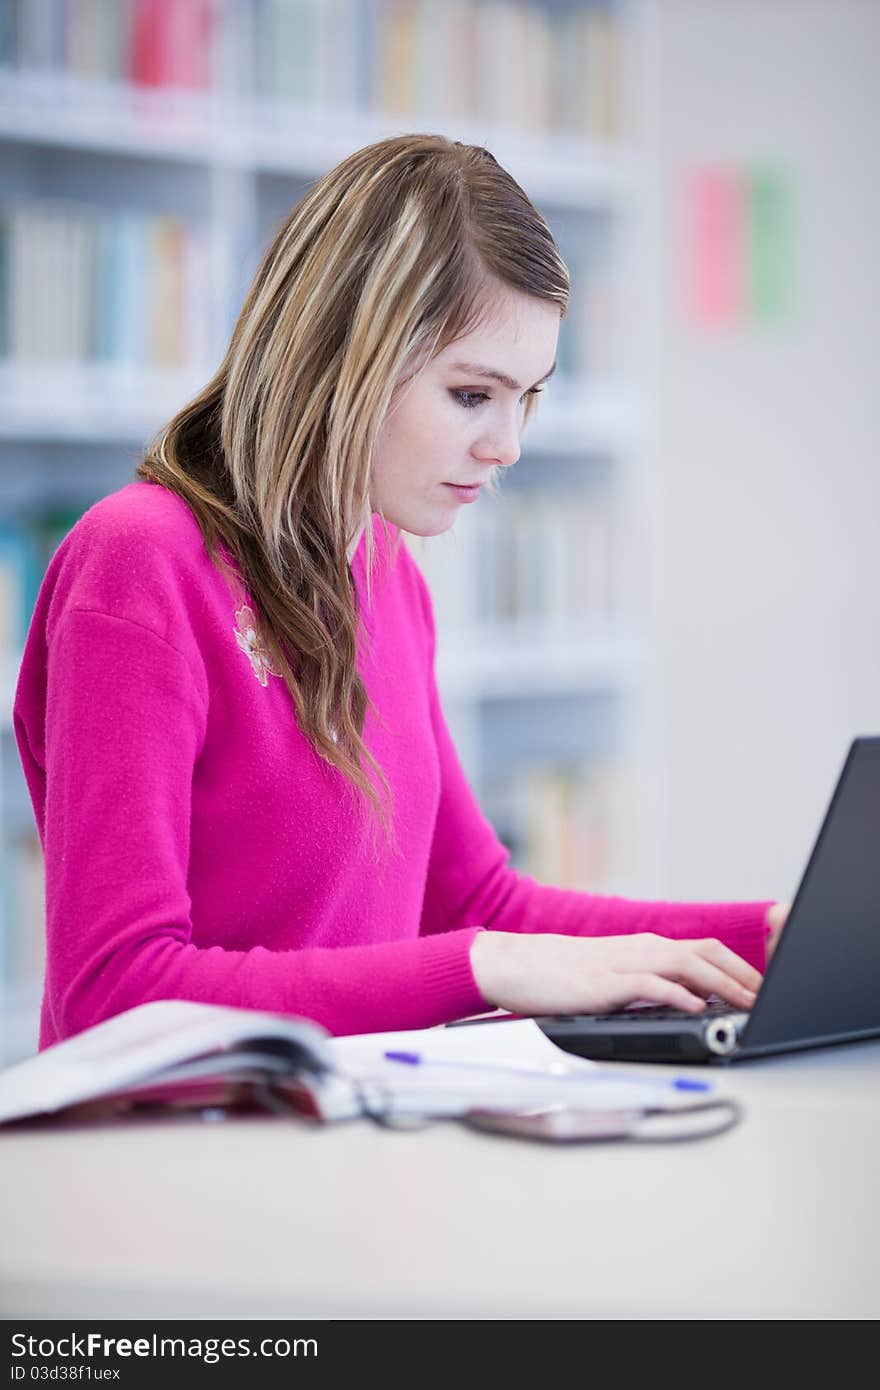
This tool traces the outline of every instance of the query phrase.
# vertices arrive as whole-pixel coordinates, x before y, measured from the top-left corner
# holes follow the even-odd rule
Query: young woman
[[[741,1008],[750,1005],[784,911],[767,903],[706,905],[641,902],[561,890],[516,872],[463,777],[437,695],[431,597],[398,532],[432,536],[452,527],[462,505],[518,460],[522,429],[553,368],[569,277],[545,222],[516,183],[484,149],[421,133],[381,141],[354,154],[318,181],[286,218],[262,261],[215,379],[160,432],[130,484],[91,507],[59,547],[45,576],[25,650],[14,708],[15,732],[45,855],[48,947],[41,1048],[140,1002],[172,997],[295,1014],[340,1033],[428,1026],[498,1006],[521,1012],[606,1010],[639,998],[699,1011],[713,992]]]

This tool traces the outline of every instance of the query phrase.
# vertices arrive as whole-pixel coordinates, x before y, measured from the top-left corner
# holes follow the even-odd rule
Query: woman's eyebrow
[[[483,365],[467,362],[459,362],[452,365],[452,370],[465,372],[489,378],[498,382],[511,390],[520,391],[524,389],[512,378],[499,370]],[[557,364],[555,360],[550,369],[534,384],[539,385],[548,379],[556,369]]]

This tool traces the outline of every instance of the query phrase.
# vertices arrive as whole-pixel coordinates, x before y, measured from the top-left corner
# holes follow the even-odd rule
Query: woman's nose
[[[518,422],[503,427],[499,426],[479,442],[473,452],[481,461],[495,463],[505,467],[511,466],[517,462],[521,454],[520,437]]]

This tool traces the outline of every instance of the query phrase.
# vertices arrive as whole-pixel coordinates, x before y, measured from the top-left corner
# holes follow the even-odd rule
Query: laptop
[[[637,1005],[609,1014],[537,1017],[537,1022],[548,1037],[562,1049],[594,1059],[639,1061],[727,1063],[773,1054],[880,1036],[880,736],[854,738],[783,930],[751,1010],[743,1013],[724,1003],[711,1004],[698,1016],[671,1008]]]

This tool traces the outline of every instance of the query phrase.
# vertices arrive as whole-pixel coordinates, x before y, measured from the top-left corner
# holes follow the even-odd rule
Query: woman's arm
[[[248,920],[246,833],[242,837],[241,939],[254,942],[250,949],[234,950],[194,942],[188,874],[194,770],[205,735],[207,691],[203,673],[192,669],[180,651],[145,626],[101,612],[68,610],[54,630],[45,663],[39,651],[40,633],[35,629],[31,659],[26,658],[16,702],[16,736],[34,802],[45,855],[47,948],[46,998],[49,1022],[40,1045],[57,1041],[128,1008],[153,999],[185,999],[286,1013],[313,1019],[335,1033],[423,1027],[486,1009],[471,972],[469,951],[477,926],[440,938],[326,948],[270,950],[261,945],[261,920]],[[292,940],[301,924],[305,940],[325,905],[290,902]],[[350,942],[355,934],[348,920],[331,937]],[[47,675],[45,748],[41,742],[44,671]],[[199,923],[201,942],[210,937],[210,923]]]

